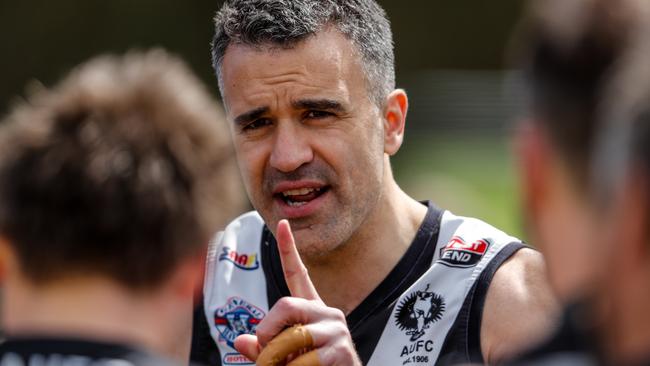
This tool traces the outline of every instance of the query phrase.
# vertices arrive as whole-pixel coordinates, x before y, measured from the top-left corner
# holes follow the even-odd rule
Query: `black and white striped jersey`
[[[427,202],[428,211],[409,249],[389,274],[362,303],[347,316],[347,322],[355,345],[363,364],[372,366],[395,365],[435,365],[465,362],[483,362],[480,344],[480,326],[484,301],[492,277],[501,264],[524,245],[518,240],[477,219],[456,216]],[[211,243],[208,255],[204,291],[203,308],[196,318],[192,355],[194,361],[215,365],[236,365],[253,364],[234,349],[233,342],[238,335],[255,332],[256,327],[277,300],[290,294],[284,278],[275,240],[257,212],[250,212],[236,219]]]

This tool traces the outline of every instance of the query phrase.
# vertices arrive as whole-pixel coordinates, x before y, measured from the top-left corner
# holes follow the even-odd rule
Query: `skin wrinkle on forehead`
[[[364,83],[367,89],[367,97],[375,103],[378,103],[378,108],[382,109],[383,103],[383,98],[395,87],[394,72],[394,67],[390,70],[393,74],[391,86],[385,91],[384,96],[375,94],[376,88],[383,89],[387,86],[385,82],[387,75],[383,75],[377,68],[374,61],[368,59],[368,55],[364,52],[365,46],[359,44],[359,40],[352,36],[351,31],[353,30],[346,27],[342,28],[330,19],[319,26],[314,32],[307,35],[303,38],[296,41],[292,41],[287,44],[278,44],[271,41],[261,41],[263,43],[247,42],[236,36],[230,40],[219,59],[215,64],[219,88],[224,100],[226,99],[225,90],[223,83],[223,61],[227,52],[229,47],[235,45],[247,47],[260,52],[279,52],[289,50],[294,48],[325,32],[335,32],[347,40],[352,46],[344,50],[345,56],[355,60],[363,74]],[[392,44],[390,55],[393,64],[394,62],[394,57],[392,57]],[[386,66],[378,66],[382,68]]]
[[[229,45],[222,60],[220,69],[222,78],[226,79],[226,74],[229,67],[228,63],[229,53],[242,53],[251,58],[267,55],[271,56],[266,68],[250,70],[243,71],[255,85],[255,81],[263,84],[279,86],[284,83],[294,82],[304,86],[308,89],[314,88],[316,93],[321,92],[324,87],[313,84],[327,84],[336,80],[339,84],[337,89],[342,92],[346,89],[344,80],[348,79],[350,70],[345,70],[345,59],[351,59],[353,65],[362,70],[363,66],[359,53],[355,51],[354,46],[351,41],[336,29],[330,27],[317,34],[330,33],[336,37],[344,40],[345,47],[342,48],[329,42],[317,46],[308,42],[314,38],[309,37],[287,48],[281,48],[270,46],[262,47],[237,43]],[[311,48],[317,48],[319,61],[332,61],[331,65],[336,65],[337,70],[336,74],[331,74],[332,69],[324,70],[315,68],[311,62],[304,62],[300,60],[284,60],[289,64],[276,61],[276,57],[293,51],[306,44]],[[230,101],[225,88],[222,92],[226,111],[231,121],[231,110]],[[278,75],[278,68],[284,68],[288,71],[282,75]],[[254,101],[255,93],[248,93],[250,101]],[[238,88],[243,86],[231,83],[230,88]],[[369,88],[366,92],[366,97],[370,100]],[[349,96],[345,95],[345,101],[349,101]]]
[[[312,62],[296,61],[283,59],[284,63],[275,64],[275,56],[279,56],[283,53],[292,52],[295,48],[270,51],[261,50],[258,48],[240,45],[230,46],[226,55],[223,66],[226,73],[229,71],[228,58],[235,52],[251,58],[270,56],[268,67],[249,70],[240,70],[248,78],[251,85],[231,83],[231,88],[239,88],[248,90],[243,99],[249,110],[265,107],[275,111],[282,97],[286,99],[296,86],[303,87],[300,97],[312,99],[331,99],[347,105],[348,110],[357,107],[350,102],[351,96],[347,88],[346,81],[352,77],[354,70],[349,70],[351,65],[360,67],[358,56],[353,58],[353,62],[345,67],[344,56],[354,54],[353,50],[345,50],[352,47],[344,36],[337,32],[335,36],[346,40],[346,47],[342,48],[335,45],[326,48],[332,51],[327,52],[331,57],[320,58],[323,53],[318,46],[318,58],[333,61],[336,67],[329,67],[325,70],[313,67]],[[231,98],[225,98],[229,119],[233,121],[233,116],[241,112],[244,108],[232,104]],[[261,100],[267,100],[272,93],[276,95],[274,105],[266,105],[256,101]],[[283,67],[287,69],[287,73],[279,75],[277,69]],[[270,85],[282,88],[280,92],[266,88]],[[335,98],[322,94],[330,94],[338,96]],[[286,83],[289,87],[283,89],[282,85]],[[243,65],[234,65],[234,69]],[[339,85],[333,86],[333,81]],[[310,48],[317,48],[311,44]],[[289,101],[293,104],[296,100]]]
[[[342,81],[343,77],[339,74],[337,78],[339,81],[335,89],[325,84],[331,84],[331,81],[324,78],[315,80],[304,75],[295,74],[286,74],[269,79],[256,77],[258,78],[251,79],[249,83],[242,85],[233,84],[233,88],[239,87],[249,90],[244,97],[243,101],[246,107],[238,105],[229,107],[228,116],[230,120],[234,120],[236,115],[240,113],[240,109],[249,108],[242,113],[259,108],[268,108],[272,111],[277,111],[280,107],[283,101],[288,101],[290,105],[294,105],[299,104],[299,100],[290,98],[297,86],[301,88],[299,97],[307,99],[329,99],[334,100],[344,105],[350,105],[350,96]],[[272,98],[274,102],[271,106],[258,101],[267,101]],[[269,89],[268,86],[274,86],[273,90]]]
[[[251,81],[251,85],[244,88],[252,91],[245,96],[244,101],[247,105],[258,107],[266,107],[273,111],[277,111],[280,107],[283,101],[288,101],[290,105],[298,104],[298,100],[292,98],[291,94],[293,94],[296,87],[300,87],[301,97],[312,99],[330,99],[339,101],[343,104],[350,105],[350,97],[348,92],[340,80],[344,79],[340,74],[336,76],[339,81],[336,89],[323,84],[331,84],[331,82],[325,78],[319,80],[302,75],[293,73],[295,74],[285,74],[271,78],[257,78]],[[274,104],[270,105],[263,105],[258,103],[259,100],[269,100],[269,95],[274,100]],[[266,88],[271,85],[276,89],[270,90]]]

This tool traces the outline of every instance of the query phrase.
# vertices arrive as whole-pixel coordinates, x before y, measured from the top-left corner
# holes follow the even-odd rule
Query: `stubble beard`
[[[358,177],[352,181],[364,181],[368,183],[361,191],[353,192],[344,192],[337,184],[338,180],[335,171],[325,164],[317,163],[301,167],[299,170],[289,173],[283,173],[276,171],[266,171],[262,193],[270,195],[274,182],[284,180],[315,179],[325,182],[330,185],[331,202],[323,208],[314,216],[289,220],[292,228],[297,249],[305,262],[326,262],[330,260],[339,258],[342,253],[358,252],[360,248],[351,248],[357,241],[364,240],[362,233],[373,229],[365,227],[369,219],[378,208],[383,186],[382,170],[376,179],[369,180]],[[259,211],[267,225],[276,225],[281,218],[275,215],[272,201],[266,212]],[[276,227],[269,227],[274,233]]]
[[[360,248],[357,242],[364,239],[361,234],[364,229],[373,229],[364,227],[377,207],[381,194],[377,191],[373,191],[357,201],[354,205],[341,203],[338,210],[331,210],[329,215],[301,230],[295,232],[296,245],[301,255],[306,262],[317,263],[329,262],[340,259],[340,255],[348,255],[359,252]]]

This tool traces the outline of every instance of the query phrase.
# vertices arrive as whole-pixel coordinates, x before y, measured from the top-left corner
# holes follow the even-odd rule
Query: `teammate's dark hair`
[[[643,165],[646,174],[650,175],[650,99],[646,103],[647,109],[640,113],[632,123],[634,124],[633,128],[631,145],[632,149],[632,158],[636,160]]]
[[[532,11],[532,15],[523,26],[525,36],[518,41],[519,50],[523,50],[523,72],[528,85],[532,120],[542,125],[567,163],[577,182],[584,187],[589,178],[590,160],[594,146],[602,99],[605,95],[612,71],[625,49],[630,33],[630,26],[627,22],[627,14],[618,7],[619,1],[542,0],[535,4],[540,6]]]
[[[221,112],[199,81],[180,60],[159,50],[144,53],[131,53],[121,58],[106,56],[95,59],[75,70],[54,89],[37,91],[9,114],[0,129],[0,232],[16,251],[21,270],[30,281],[40,284],[72,276],[89,275],[105,276],[133,290],[148,290],[162,283],[181,260],[202,250],[210,237],[229,217],[238,204],[235,166],[231,162],[231,147]]]
[[[215,33],[212,44],[212,57],[219,84],[223,92],[220,65],[229,44],[243,44],[253,46],[267,46],[288,48],[331,25],[352,41],[360,55],[368,86],[369,94],[378,105],[382,105],[385,98],[395,87],[394,55],[390,25],[384,10],[373,0],[227,0],[215,16]]]
[[[646,189],[650,189],[650,98],[649,98],[646,105],[647,107],[644,112],[639,115],[634,122],[632,142],[632,157],[629,165],[632,169],[636,169],[642,173],[639,179],[643,182]],[[645,219],[646,234],[650,224],[650,218],[646,214]],[[650,202],[646,201],[649,195],[645,194],[646,199],[645,203],[646,210],[650,210]]]

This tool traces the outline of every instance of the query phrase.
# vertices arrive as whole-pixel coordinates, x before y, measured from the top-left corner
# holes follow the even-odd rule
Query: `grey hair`
[[[215,33],[211,48],[213,66],[217,75],[220,90],[223,96],[223,84],[221,74],[221,64],[227,48],[231,44],[241,44],[253,46],[263,46],[267,45],[291,48],[301,41],[329,26],[333,26],[352,42],[361,57],[361,64],[366,78],[369,95],[379,106],[383,105],[386,97],[395,87],[394,53],[390,23],[384,10],[373,0],[227,0],[215,16]]]

